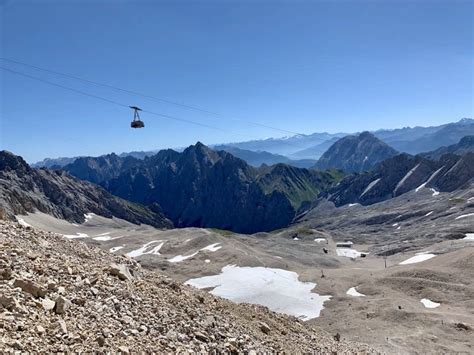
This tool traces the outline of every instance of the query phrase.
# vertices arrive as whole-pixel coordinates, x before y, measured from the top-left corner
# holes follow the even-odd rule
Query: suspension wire
[[[54,86],[64,89],[86,96],[101,100],[108,103],[123,107],[129,108],[129,105],[124,104],[119,102],[80,90],[49,81],[44,79],[40,78],[24,73],[0,66],[0,69],[18,75],[34,80]],[[163,114],[145,110],[141,111],[157,116],[173,120],[192,124],[225,132],[227,131],[217,127],[186,119],[174,116]]]
[[[108,88],[142,97],[177,106],[196,111],[213,115],[213,116],[224,117],[222,114],[194,106],[173,101],[149,95],[135,91],[118,87],[108,84],[87,79],[74,75],[60,72],[40,67],[22,62],[6,58],[0,58],[1,60],[21,65],[42,71],[69,78],[91,84]],[[249,124],[290,134],[299,135],[303,135],[301,133],[279,128],[256,122],[229,117],[234,121],[245,122]]]

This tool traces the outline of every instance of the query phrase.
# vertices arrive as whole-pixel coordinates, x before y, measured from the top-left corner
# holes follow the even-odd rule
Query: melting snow
[[[114,253],[123,248],[125,246],[116,246],[118,247],[113,247],[109,249],[110,254],[111,253]]]
[[[403,265],[404,265],[422,262],[430,259],[436,256],[434,255],[436,254],[424,253],[418,253],[418,254],[398,264]]]
[[[101,237],[97,237],[91,238],[97,241],[107,241],[112,239],[112,237],[110,236],[99,236]]]
[[[326,239],[324,238],[317,238],[313,240],[318,243],[325,242],[326,242]]]
[[[84,214],[84,215],[86,222],[93,218],[95,215],[94,213],[86,213],[88,214]]]
[[[455,220],[456,220],[472,216],[474,216],[474,213],[468,213],[470,214],[461,215],[455,218]]]
[[[159,251],[164,244],[164,241],[158,240],[154,241],[152,241],[146,244],[140,248],[132,251],[126,254],[127,256],[135,258],[136,257],[147,254],[160,255]],[[157,243],[161,243],[156,246],[152,248],[150,247],[152,244],[156,244]]]
[[[206,263],[210,263],[211,262],[210,259],[206,259],[205,262]]]
[[[434,172],[429,178],[429,179],[417,188],[416,187],[415,192],[417,192],[423,188],[444,168],[444,166]]]
[[[419,167],[420,163],[419,163],[409,171],[398,183],[395,188],[393,192],[396,193],[396,192],[399,188],[403,186],[404,182],[412,175],[415,170]]]
[[[440,303],[437,303],[425,298],[423,300],[422,298],[420,302],[426,307],[424,308],[436,308],[440,306]]]
[[[398,226],[398,223],[395,223],[391,225],[394,227]]]
[[[214,252],[222,248],[223,247],[218,245],[221,243],[216,243],[209,245],[199,250],[205,251],[209,251]]]
[[[381,179],[382,178],[379,178],[375,180],[370,183],[362,193],[359,197],[360,198],[372,189]]]
[[[18,223],[22,226],[27,227],[31,227],[31,225],[27,223],[24,219],[20,218],[17,218]]]
[[[358,203],[351,203],[347,205],[350,207],[352,207],[358,205]]]
[[[337,256],[338,256],[353,258],[361,257],[362,253],[354,249],[348,248],[336,248],[336,252]]]
[[[88,238],[89,236],[87,234],[83,233],[78,233],[75,235],[63,235],[65,238],[70,239],[84,238]]]
[[[238,303],[248,303],[266,306],[274,311],[291,315],[307,320],[318,317],[325,301],[329,300],[331,296],[321,296],[310,291],[317,285],[315,283],[298,281],[298,273],[280,269],[260,267],[241,267],[233,265],[228,265],[223,268],[220,274],[188,280],[186,284],[199,288],[203,288],[214,287],[211,293]]]
[[[474,233],[468,233],[464,234],[467,235],[462,239],[465,240],[474,240]]]
[[[426,217],[432,214],[434,212],[432,211],[428,212],[428,213],[423,216]]]
[[[356,287],[352,287],[345,293],[348,295],[355,297],[362,297],[367,296],[363,294],[358,292],[356,289]]]
[[[431,188],[429,189],[433,192],[432,196],[436,196],[439,195],[439,192],[433,188]]]
[[[168,259],[168,262],[172,263],[176,263],[181,262],[194,256],[198,254],[198,252],[195,252],[195,253],[188,255],[185,256],[181,255],[176,256],[170,259]]]

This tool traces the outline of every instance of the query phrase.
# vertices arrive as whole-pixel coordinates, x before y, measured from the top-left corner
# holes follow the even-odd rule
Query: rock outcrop
[[[106,217],[118,217],[134,223],[144,223],[159,227],[171,227],[172,223],[159,213],[158,209],[154,212],[143,206],[123,200],[112,195],[101,187],[86,181],[82,181],[61,170],[36,169],[32,168],[20,157],[5,151],[0,151],[0,217],[14,219],[16,215],[39,211],[73,222],[80,223],[84,222],[86,213],[94,213]]]
[[[0,352],[58,353],[86,352],[117,353],[244,353],[248,354],[265,353],[363,353],[372,350],[365,345],[333,341],[327,333],[302,322],[296,318],[274,313],[264,307],[245,304],[238,305],[193,288],[179,284],[160,274],[142,269],[138,263],[127,257],[115,256],[77,241],[68,240],[59,235],[44,232],[10,222],[0,221]],[[22,279],[21,285],[14,281]],[[40,294],[34,290],[43,290]]]

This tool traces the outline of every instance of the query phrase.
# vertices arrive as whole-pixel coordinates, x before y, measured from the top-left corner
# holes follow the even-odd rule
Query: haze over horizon
[[[139,130],[130,130],[131,110],[0,70],[1,96],[0,149],[7,149],[32,162],[48,157],[87,155],[97,156],[106,153],[181,147],[200,141],[208,145],[284,136],[288,133],[246,123],[250,121],[288,131],[309,134],[316,132],[346,132],[444,124],[472,116],[473,78],[473,60],[472,1],[432,2],[419,1],[374,3],[369,1],[349,2],[231,2],[197,1],[193,3],[153,2],[146,1],[89,3],[50,1],[0,2],[1,36],[0,57],[7,58],[216,112],[223,116],[208,114],[85,83],[0,60],[0,66],[127,105],[137,105],[146,110],[198,122],[216,129],[171,120],[143,113],[146,128]]]

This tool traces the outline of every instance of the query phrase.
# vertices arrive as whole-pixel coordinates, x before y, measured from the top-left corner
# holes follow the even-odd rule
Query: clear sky
[[[223,114],[218,117],[83,83],[2,61],[0,65],[128,105],[137,105],[147,110],[176,116],[221,128],[216,130],[142,114],[147,128],[139,130],[129,128],[132,113],[129,109],[38,82],[0,70],[1,94],[0,149],[8,149],[32,162],[47,157],[85,155],[186,146],[199,140],[208,144],[281,136],[285,133],[233,120],[239,118],[298,132],[348,132],[418,125],[436,125],[473,116],[473,1],[446,0],[390,1],[206,0],[173,1],[67,0],[0,0],[1,41],[0,56],[155,96],[200,107]]]

